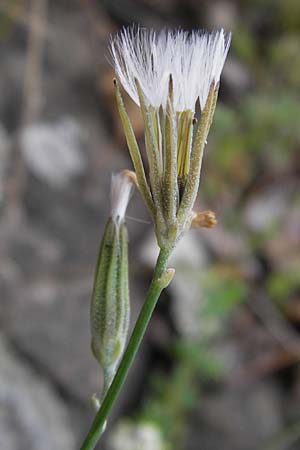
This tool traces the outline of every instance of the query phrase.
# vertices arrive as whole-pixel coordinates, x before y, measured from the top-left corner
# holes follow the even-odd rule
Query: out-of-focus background
[[[93,273],[98,245],[109,210],[108,197],[111,173],[131,166],[115,106],[108,48],[109,36],[122,26],[134,23],[156,28],[180,26],[186,29],[223,27],[233,32],[233,41],[222,77],[220,97],[206,150],[197,208],[215,210],[219,224],[214,230],[191,231],[182,242],[171,263],[176,269],[176,277],[161,300],[127,383],[115,408],[100,448],[104,450],[300,450],[300,156],[300,0],[139,0],[0,0],[0,261],[0,450],[77,450],[93,417],[89,398],[102,387],[101,372],[90,352],[89,307]],[[154,262],[156,248],[148,213],[136,192],[129,208],[127,221],[130,235],[130,280],[133,323],[144,297]],[[143,133],[140,113],[126,96],[127,106],[138,137],[142,145]]]

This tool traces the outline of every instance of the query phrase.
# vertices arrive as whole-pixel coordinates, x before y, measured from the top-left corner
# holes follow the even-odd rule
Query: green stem
[[[128,373],[139,347],[161,292],[166,286],[168,277],[162,277],[166,270],[167,262],[172,250],[168,250],[162,249],[158,257],[153,276],[145,302],[142,308],[127,347],[122,359],[119,367],[111,385],[108,391],[85,439],[80,450],[93,450],[101,436],[106,421],[115,401],[116,400],[125,381]]]

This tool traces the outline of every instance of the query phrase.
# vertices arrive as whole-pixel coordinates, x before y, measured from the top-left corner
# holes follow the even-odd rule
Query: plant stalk
[[[162,291],[168,284],[163,276],[166,270],[167,262],[172,250],[172,249],[161,249],[157,260],[153,276],[145,302],[142,308],[128,344],[118,369],[110,387],[107,392],[104,398],[100,408],[82,445],[80,450],[94,450],[96,445],[102,434],[105,424],[113,405],[116,400],[125,381],[129,370],[132,364],[146,330],[159,297]]]

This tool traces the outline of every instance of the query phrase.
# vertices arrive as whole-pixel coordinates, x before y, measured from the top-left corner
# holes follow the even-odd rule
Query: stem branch
[[[139,347],[159,297],[162,291],[167,285],[170,280],[170,276],[161,276],[165,273],[167,263],[171,250],[162,249],[158,257],[153,276],[145,302],[142,308],[127,347],[116,374],[86,437],[82,445],[80,450],[93,450],[101,436],[108,416],[115,402],[126,379],[128,373]]]

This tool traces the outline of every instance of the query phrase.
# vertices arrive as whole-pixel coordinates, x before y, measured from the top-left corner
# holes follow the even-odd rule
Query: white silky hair
[[[112,174],[111,185],[111,216],[116,224],[123,222],[125,217],[126,211],[130,198],[133,186],[131,181],[128,176],[122,173]]]
[[[174,94],[174,105],[176,111],[195,110],[195,104],[199,97],[201,110],[204,108],[212,82],[218,83],[230,45],[231,34],[226,34],[223,29],[209,33],[199,30],[189,32],[182,30],[163,30],[159,33],[135,26],[124,28],[121,32],[111,38],[110,49],[116,73],[123,87],[135,102],[139,105],[139,99],[136,84],[136,79],[140,85],[147,103],[155,108],[166,107],[170,74],[172,75]]]

